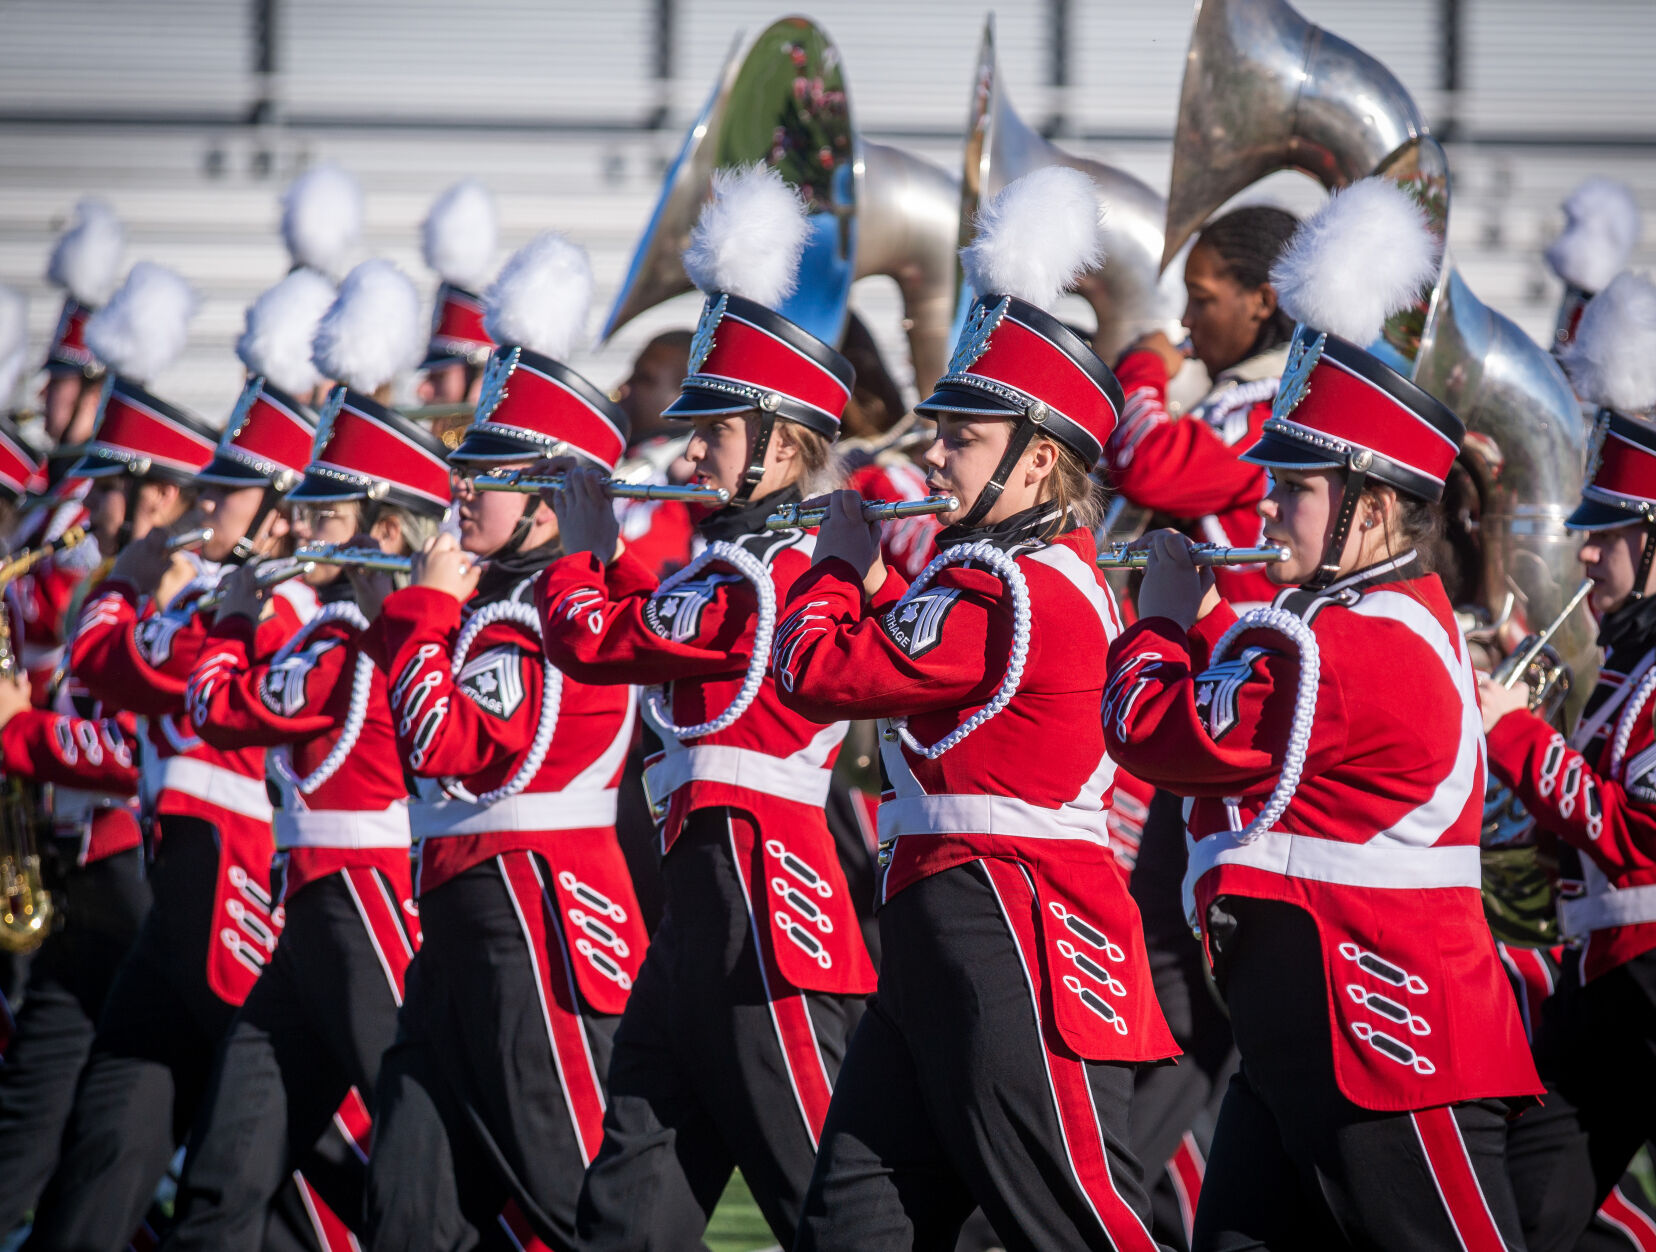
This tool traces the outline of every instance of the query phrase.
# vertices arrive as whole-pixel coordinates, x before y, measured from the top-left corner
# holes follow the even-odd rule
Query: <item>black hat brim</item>
[[[211,462],[195,475],[196,481],[203,484],[218,485],[235,489],[260,486],[271,487],[271,478],[247,465],[224,456],[216,456]]]
[[[1642,523],[1646,520],[1641,513],[1631,511],[1589,498],[1583,498],[1565,520],[1564,525],[1568,530],[1588,532],[1608,530]]]
[[[538,459],[553,454],[553,449],[547,444],[498,432],[486,431],[474,427],[467,430],[460,443],[448,454],[447,459],[451,464],[468,463],[503,463]]]
[[[978,387],[967,385],[946,383],[941,385],[927,398],[915,406],[917,413],[934,418],[942,414],[953,414],[971,417],[1002,418],[1019,418],[1026,414],[1028,405]]]
[[[1275,467],[1306,470],[1347,468],[1345,458],[1330,455],[1327,450],[1318,448],[1294,437],[1268,430],[1238,458],[1245,462],[1267,468]]]

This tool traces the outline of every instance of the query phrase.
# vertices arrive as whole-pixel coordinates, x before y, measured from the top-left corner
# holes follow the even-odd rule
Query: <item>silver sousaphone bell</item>
[[[927,395],[947,362],[953,313],[959,194],[953,177],[904,149],[866,141],[855,126],[843,60],[829,36],[810,19],[790,16],[769,26],[740,58],[733,47],[713,91],[680,148],[602,332],[605,340],[643,311],[692,288],[680,261],[699,210],[708,195],[713,171],[761,161],[779,171],[801,194],[811,214],[811,232],[795,293],[778,311],[823,341],[839,344],[846,324],[851,284],[864,276],[889,275],[900,288],[918,390]]]

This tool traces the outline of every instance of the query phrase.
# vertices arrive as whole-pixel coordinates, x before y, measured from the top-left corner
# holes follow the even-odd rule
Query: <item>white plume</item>
[[[1013,296],[1050,312],[1080,276],[1104,261],[1103,214],[1094,181],[1079,170],[1057,165],[1041,167],[1005,186],[975,214],[975,240],[960,253],[967,280],[980,295],[996,293]]]
[[[140,261],[133,266],[119,290],[86,322],[85,339],[88,348],[106,367],[123,377],[142,384],[152,381],[180,355],[188,339],[188,326],[198,307],[198,295],[179,273],[153,262]]]
[[[481,182],[469,178],[451,186],[432,205],[422,227],[423,256],[427,265],[445,281],[468,290],[477,291],[488,281],[497,245],[497,219],[493,197]]]
[[[310,268],[298,268],[260,295],[246,310],[245,328],[236,345],[236,352],[251,373],[265,377],[275,388],[296,396],[305,395],[324,380],[311,359],[319,322],[335,298],[336,290],[330,279]]]
[[[1387,318],[1419,300],[1424,290],[1440,271],[1442,247],[1429,228],[1426,211],[1400,186],[1382,177],[1370,177],[1335,192],[1321,210],[1303,222],[1270,272],[1282,308],[1297,321],[1366,348],[1378,338]]]
[[[538,235],[508,260],[486,295],[485,328],[496,341],[516,345],[558,360],[566,360],[573,350],[581,346],[594,290],[594,279],[587,252],[560,234],[549,231]]]
[[[283,237],[293,262],[335,277],[343,269],[360,242],[363,220],[363,196],[356,178],[335,164],[322,163],[305,170],[291,182],[281,197]]]
[[[1576,187],[1561,205],[1566,219],[1564,230],[1544,252],[1550,267],[1565,281],[1588,292],[1600,292],[1624,266],[1640,234],[1640,212],[1632,192],[1625,184],[1605,177],[1591,177]]]
[[[711,199],[703,206],[682,259],[690,280],[706,294],[717,291],[742,296],[774,310],[794,292],[809,228],[803,203],[778,172],[759,164],[713,172]]]
[[[313,348],[313,363],[323,377],[341,381],[354,390],[370,394],[401,372],[415,368],[422,358],[428,329],[423,318],[418,294],[411,280],[389,260],[371,259],[356,266],[345,278],[334,301],[321,318]]]
[[[9,409],[19,380],[23,375],[29,363],[27,335],[27,302],[22,292],[10,285],[0,285],[0,413]]]
[[[49,281],[64,288],[77,300],[90,307],[99,307],[109,299],[117,284],[119,263],[125,245],[124,228],[109,205],[100,199],[84,198],[76,204],[72,221],[56,242],[48,264],[47,275]]]
[[[1574,340],[1563,352],[1563,361],[1576,392],[1583,401],[1630,414],[1647,414],[1656,408],[1656,285],[1646,276],[1624,270],[1584,307]]]

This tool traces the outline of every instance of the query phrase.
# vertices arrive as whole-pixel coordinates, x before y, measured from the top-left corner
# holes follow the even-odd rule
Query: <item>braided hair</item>
[[[1270,283],[1270,271],[1299,225],[1298,219],[1286,210],[1270,205],[1250,205],[1236,209],[1209,223],[1201,230],[1197,243],[1210,249],[1221,261],[1226,273],[1242,288],[1252,290]],[[1248,355],[1253,356],[1280,346],[1291,339],[1295,323],[1279,306],[1260,327],[1258,336]]]

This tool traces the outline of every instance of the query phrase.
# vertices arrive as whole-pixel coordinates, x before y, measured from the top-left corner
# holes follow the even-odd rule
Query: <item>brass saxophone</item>
[[[54,914],[53,900],[43,881],[36,807],[23,779],[0,777],[0,950],[12,953],[30,953],[39,947],[50,931]],[[0,568],[0,601],[10,583],[25,574],[56,551],[76,545],[86,536],[83,528],[74,526],[54,541],[8,559]],[[0,602],[0,682],[14,679],[19,669],[10,631],[9,616]]]

